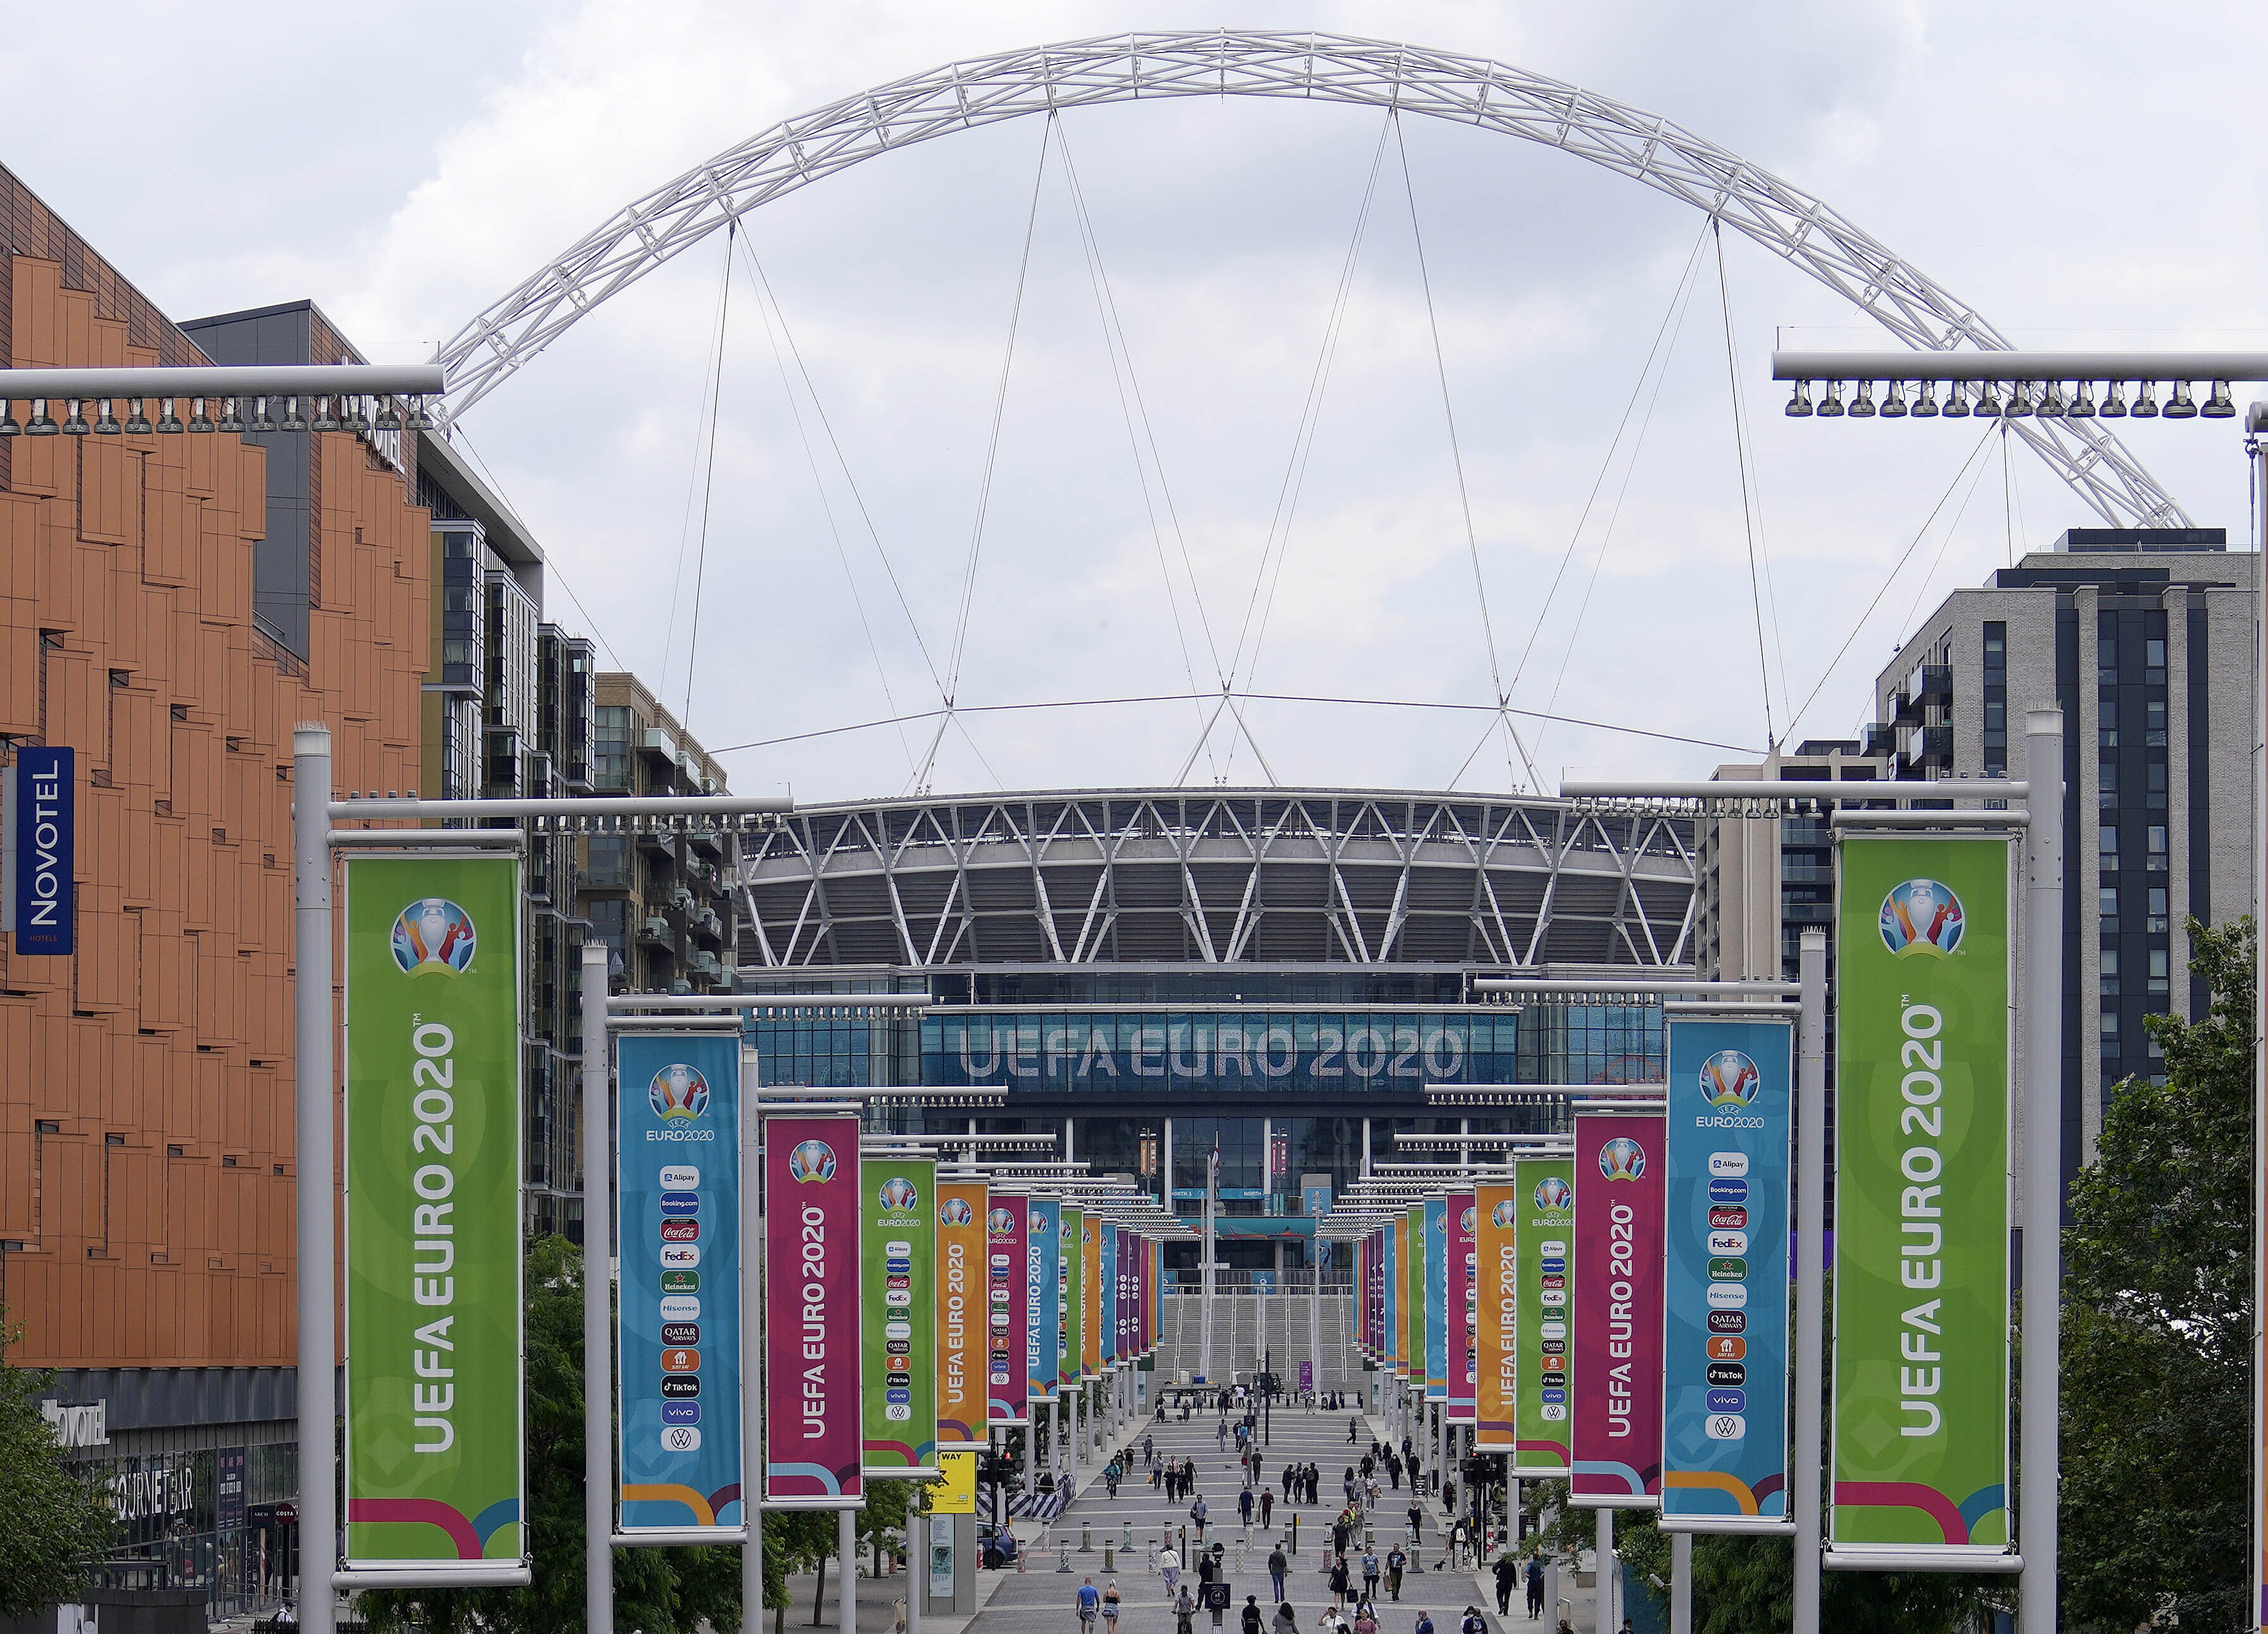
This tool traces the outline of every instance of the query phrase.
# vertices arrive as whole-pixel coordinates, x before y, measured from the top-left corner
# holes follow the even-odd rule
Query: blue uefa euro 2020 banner
[[[1678,1019],[1667,1023],[1667,1229],[1662,1527],[1688,1531],[1780,1531],[1787,1529],[1788,1368],[1791,1287],[1789,1248],[1793,1027],[1782,1021]]]
[[[1050,1399],[1057,1395],[1062,1320],[1059,1308],[1061,1294],[1061,1202],[1056,1198],[1029,1198],[1024,1285],[1027,1306],[1026,1330],[1027,1388],[1032,1401]]]
[[[620,1140],[617,1167],[621,1270],[617,1336],[622,1531],[740,1527],[742,1516],[740,1106],[738,1034],[711,1032],[678,1034],[644,1033],[622,1036],[618,1042]]]
[[[1447,1218],[1447,1202],[1442,1198],[1426,1199],[1423,1211],[1424,1248],[1423,1271],[1425,1313],[1424,1370],[1426,1400],[1445,1402],[1448,1396],[1448,1284]]]

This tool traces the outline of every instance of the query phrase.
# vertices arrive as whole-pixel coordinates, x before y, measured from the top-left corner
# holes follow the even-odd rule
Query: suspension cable
[[[712,393],[722,366],[724,309],[729,288],[731,246],[728,239],[725,261],[725,274],[718,289],[718,308],[711,324],[707,353],[703,363],[700,401],[696,409],[693,454],[681,525],[680,546],[672,577],[669,619],[666,626],[661,672],[656,685],[657,696],[665,696],[674,651],[674,629],[684,599],[684,567],[691,540],[694,502],[701,485],[704,438],[712,443],[718,423]]]
[[[737,217],[728,223],[728,237],[723,291],[720,297],[715,383],[711,398],[711,423],[706,467],[704,475],[700,532],[693,595],[684,707],[680,715],[681,728],[689,733],[691,725],[690,711],[705,574],[705,558],[708,541],[724,357],[728,328],[732,244],[737,234]]]
[[[1757,563],[1757,531],[1750,498],[1748,468],[1748,452],[1741,416],[1740,388],[1719,221],[1713,214],[1709,221],[1715,247],[1738,475],[1744,523],[1768,754],[1778,745],[1772,725],[1771,683],[1767,655],[1762,592]]]

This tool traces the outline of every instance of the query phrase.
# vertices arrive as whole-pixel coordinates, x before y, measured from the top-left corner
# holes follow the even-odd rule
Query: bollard
[[[1090,1553],[1094,1552],[1091,1522],[1082,1520],[1079,1552]]]
[[[1106,1573],[1114,1572],[1116,1569],[1115,1546],[1107,1539],[1103,1552],[1102,1566]]]
[[[1066,1542],[1058,1545],[1059,1563],[1057,1572],[1066,1574],[1072,1571],[1070,1557],[1071,1551],[1070,1544]]]
[[[1131,1520],[1128,1520],[1123,1521],[1120,1546],[1122,1549],[1130,1552],[1134,1547],[1134,1542]]]

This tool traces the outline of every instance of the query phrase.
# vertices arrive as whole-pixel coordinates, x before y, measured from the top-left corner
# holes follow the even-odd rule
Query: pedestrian
[[[1285,1599],[1286,1592],[1285,1585],[1289,1564],[1288,1557],[1279,1543],[1272,1548],[1267,1560],[1267,1567],[1270,1575],[1272,1597],[1280,1601]]]
[[[1344,1615],[1336,1608],[1325,1608],[1319,1616],[1317,1628],[1319,1634],[1350,1634]]]
[[[1388,1587],[1391,1598],[1398,1602],[1404,1572],[1408,1563],[1408,1557],[1398,1543],[1391,1547],[1385,1561]]]
[[[1105,1627],[1105,1634],[1116,1634],[1123,1604],[1123,1596],[1114,1579],[1108,1584],[1102,1595],[1101,1609]]]
[[[1378,1623],[1374,1605],[1366,1599],[1358,1603],[1352,1624],[1352,1634],[1378,1634]]]
[[[1333,1552],[1343,1557],[1349,1541],[1349,1526],[1344,1515],[1333,1524],[1331,1535]]]
[[[1530,1620],[1539,1620],[1543,1614],[1544,1599],[1544,1575],[1539,1560],[1532,1556],[1527,1564],[1525,1574],[1528,1613]]]
[[[1258,1606],[1256,1595],[1248,1594],[1240,1616],[1241,1634],[1263,1634],[1266,1616]]]
[[[1295,1614],[1290,1602],[1279,1599],[1279,1603],[1270,1628],[1270,1634],[1299,1634]]]
[[[1248,1468],[1250,1482],[1256,1488],[1263,1483],[1263,1456],[1256,1448],[1250,1454],[1248,1459]]]
[[[1150,1483],[1154,1490],[1161,1489],[1164,1476],[1163,1466],[1153,1460],[1149,1468]]]
[[[1434,1625],[1428,1612],[1421,1610],[1413,1629],[1413,1634],[1435,1634]]]
[[[1399,1490],[1403,1468],[1400,1458],[1389,1452],[1385,1461],[1391,1490]]]
[[[1423,1511],[1414,1493],[1407,1513],[1412,1542],[1422,1540]]]
[[[1274,1494],[1272,1490],[1263,1489],[1259,1495],[1261,1525],[1264,1529],[1271,1524],[1270,1517],[1274,1502]]]
[[[1122,1472],[1121,1465],[1115,1458],[1103,1470],[1108,1496],[1112,1498],[1116,1498]]]
[[[1241,1489],[1238,1497],[1241,1527],[1248,1529],[1253,1517],[1254,1503],[1254,1495],[1249,1486]]]
[[[1175,1634],[1194,1634],[1193,1619],[1197,1606],[1187,1585],[1182,1585],[1172,1602],[1175,1616]]]
[[[1336,1556],[1329,1571],[1329,1585],[1335,1597],[1335,1605],[1343,1606],[1351,1589],[1350,1571],[1343,1552],[1338,1552]],[[1335,1538],[1335,1549],[1343,1549],[1343,1543]]]
[[[1499,1616],[1508,1616],[1513,1589],[1518,1575],[1518,1565],[1507,1550],[1499,1556],[1492,1569]]]
[[[1486,1618],[1478,1607],[1468,1605],[1460,1625],[1460,1634],[1489,1634]]]
[[[1358,1439],[1358,1432],[1360,1424],[1359,1417],[1350,1417],[1348,1431],[1348,1444],[1356,1444]]]
[[[1093,1627],[1100,1610],[1101,1596],[1089,1577],[1084,1579],[1076,1597],[1078,1620],[1079,1624],[1079,1634],[1093,1634]]]
[[[1159,1559],[1160,1574],[1170,1601],[1173,1598],[1180,1579],[1181,1559],[1169,1539]]]
[[[1366,1599],[1373,1599],[1378,1590],[1381,1579],[1381,1562],[1373,1547],[1366,1547],[1361,1560]]]

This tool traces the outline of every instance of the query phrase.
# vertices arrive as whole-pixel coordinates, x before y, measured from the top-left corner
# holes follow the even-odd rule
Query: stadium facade
[[[1476,999],[1473,979],[1515,973],[1614,983],[1690,972],[1694,873],[1690,819],[1589,813],[1557,800],[1413,792],[1260,789],[1090,791],[871,801],[800,808],[768,835],[743,843],[737,987],[745,992],[843,992],[840,1014],[751,1017],[767,1082],[829,1086],[868,1084],[1001,1092],[1005,1105],[978,1116],[984,1130],[1053,1132],[1098,1170],[1140,1174],[1154,1190],[1168,1172],[1175,1207],[1195,1214],[1217,1144],[1227,1263],[1263,1270],[1304,1262],[1301,1180],[1328,1174],[1335,1191],[1391,1150],[1392,1130],[1455,1132],[1462,1120],[1429,1110],[1426,1086],[1620,1081],[1659,1076],[1660,1012],[1614,1003],[1511,1006]],[[938,1005],[919,1019],[858,1012],[854,994],[932,992]],[[1474,1112],[1473,1133],[1529,1127],[1541,1110],[1512,1106]],[[967,1113],[939,1103],[904,1114],[917,1127],[966,1127]]]

